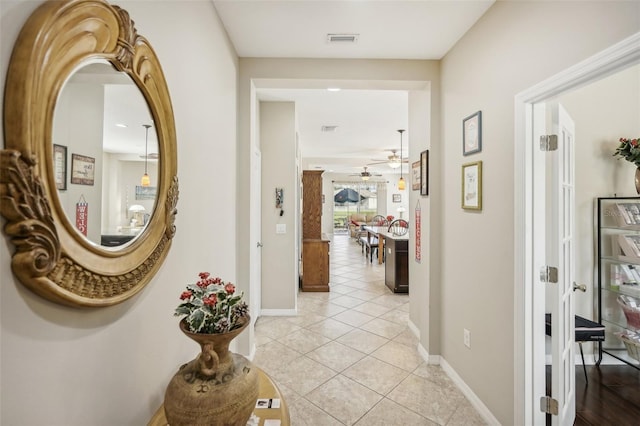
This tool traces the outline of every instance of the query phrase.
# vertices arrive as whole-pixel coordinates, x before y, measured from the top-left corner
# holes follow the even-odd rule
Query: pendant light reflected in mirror
[[[406,186],[405,179],[404,181],[402,173],[403,169],[402,164],[400,166],[401,174],[400,178],[398,182],[398,190],[405,190]],[[402,135],[405,130],[403,129],[399,129],[398,131],[400,134],[400,159],[402,160],[403,156],[402,143]]]
[[[144,174],[141,179],[141,186],[145,187],[149,187],[151,183],[150,178],[147,171],[148,153],[148,132],[151,125],[147,124],[143,124],[143,127],[145,127],[145,133],[146,131],[145,138],[145,170]]]

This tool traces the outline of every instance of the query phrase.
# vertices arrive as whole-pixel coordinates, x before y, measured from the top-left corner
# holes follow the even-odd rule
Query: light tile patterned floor
[[[372,264],[361,253],[360,246],[346,235],[334,235],[331,244],[331,276],[329,293],[298,293],[298,315],[294,317],[259,317],[256,326],[257,349],[253,362],[265,370],[278,384],[289,406],[293,426],[334,426],[347,425],[370,426],[419,425],[485,425],[484,421],[439,366],[427,365],[418,354],[416,338],[407,326],[409,308],[408,296],[391,293],[384,284],[384,265]]]

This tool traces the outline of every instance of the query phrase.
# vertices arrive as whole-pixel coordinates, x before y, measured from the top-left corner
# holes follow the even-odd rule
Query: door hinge
[[[545,152],[552,151],[556,151],[558,148],[558,139],[557,135],[543,135],[541,136],[540,137],[540,150]]]
[[[540,400],[540,410],[544,413],[553,415],[557,416],[559,411],[558,406],[558,400],[554,399],[549,396],[543,396]]]
[[[558,269],[555,267],[545,266],[541,268],[540,273],[540,281],[546,283],[557,283],[558,281]]]

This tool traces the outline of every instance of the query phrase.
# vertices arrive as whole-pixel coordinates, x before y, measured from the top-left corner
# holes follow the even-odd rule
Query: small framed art
[[[401,194],[392,194],[392,202],[395,203],[400,203],[401,201]]]
[[[157,187],[153,186],[144,187],[146,186],[135,185],[135,200],[155,200],[157,195]]]
[[[417,162],[412,163],[412,190],[419,190],[420,188],[420,161],[415,161]]]
[[[482,149],[482,116],[481,111],[477,111],[463,120],[463,155],[468,155],[480,152]]]
[[[53,154],[54,173],[56,188],[59,190],[67,190],[67,147],[65,146],[54,144],[53,147]]]
[[[462,164],[462,208],[472,210],[482,210],[482,161],[478,161],[472,163]]]
[[[77,154],[72,154],[71,179],[71,184],[90,185],[94,185],[95,175],[95,158]]]
[[[420,157],[420,195],[428,195],[428,183],[429,171],[428,169],[429,165],[428,160],[429,156],[429,152],[430,151],[426,150],[421,152]]]

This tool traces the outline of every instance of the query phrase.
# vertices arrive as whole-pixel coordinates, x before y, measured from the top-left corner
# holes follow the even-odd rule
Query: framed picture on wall
[[[59,190],[67,190],[67,147],[65,146],[54,144],[53,147],[53,154],[54,173],[56,188]]]
[[[157,193],[157,187],[153,186],[144,187],[136,184],[135,191],[135,200],[155,200]]]
[[[482,210],[482,161],[478,161],[472,163],[462,164],[462,208],[472,210]]]
[[[463,120],[463,155],[468,155],[480,152],[482,149],[482,116],[481,111],[477,111]]]
[[[71,184],[89,185],[93,186],[95,178],[95,158],[77,154],[72,154],[71,177]]]
[[[401,201],[401,194],[392,194],[392,202],[395,203],[400,203]]]
[[[428,195],[428,178],[429,174],[428,165],[429,152],[430,151],[426,150],[421,152],[420,157],[420,195]]]
[[[412,190],[419,190],[420,188],[420,161],[415,161],[417,162],[412,163]]]

